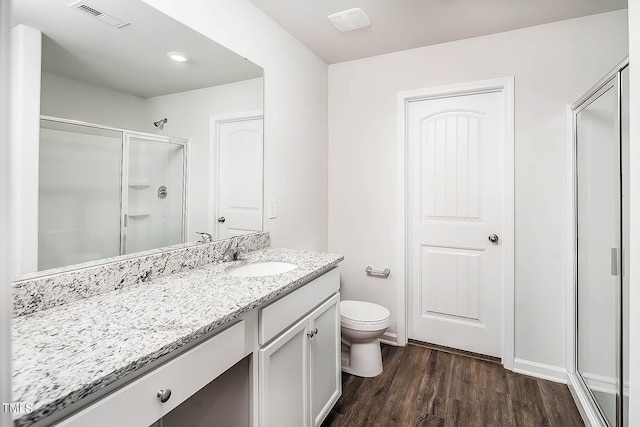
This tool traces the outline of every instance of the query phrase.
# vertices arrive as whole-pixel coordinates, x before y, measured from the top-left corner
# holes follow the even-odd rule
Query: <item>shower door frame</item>
[[[188,179],[189,155],[189,140],[183,138],[171,137],[150,133],[108,126],[94,123],[51,116],[44,115],[40,115],[40,120],[46,120],[61,123],[119,132],[121,133],[120,189],[120,217],[119,256],[126,255],[126,211],[128,203],[128,154],[128,136],[134,135],[143,139],[149,139],[161,143],[171,143],[183,146],[183,187],[182,195],[183,199],[182,212],[181,243],[185,243],[188,229],[188,191],[189,183]]]
[[[577,145],[577,115],[595,95],[601,95],[604,88],[611,83],[616,89],[617,104],[615,132],[621,144],[621,73],[629,64],[628,56],[619,63],[572,105],[567,107],[568,131],[568,168],[567,191],[569,202],[567,220],[567,267],[567,287],[567,384],[582,417],[590,426],[607,426],[608,422],[578,369],[578,264],[577,260],[578,236]],[[620,200],[620,233],[618,267],[620,277],[617,287],[616,328],[616,342],[618,353],[616,361],[616,374],[620,382],[616,404],[616,425],[622,425],[622,406],[624,394],[624,385],[622,369],[622,341],[623,337],[622,324],[622,299],[623,261],[624,253],[622,229],[622,200]],[[619,188],[622,190],[622,181]]]
[[[121,196],[121,234],[120,239],[121,255],[127,255],[127,229],[129,220],[128,217],[129,181],[129,163],[130,157],[129,152],[130,144],[129,140],[131,136],[152,142],[180,145],[183,147],[183,165],[182,180],[183,184],[182,199],[182,216],[181,239],[181,243],[185,243],[187,235],[187,222],[188,216],[187,212],[188,202],[187,196],[188,182],[188,140],[186,139],[128,130],[122,130],[122,146],[121,183],[122,187]],[[126,193],[123,188],[127,189]]]

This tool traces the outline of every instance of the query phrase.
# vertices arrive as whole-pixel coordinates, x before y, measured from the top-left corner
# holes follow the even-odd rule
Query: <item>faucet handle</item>
[[[209,243],[213,241],[213,237],[212,234],[205,232],[196,232],[196,234],[198,234],[201,236],[202,240],[198,242],[203,243]]]

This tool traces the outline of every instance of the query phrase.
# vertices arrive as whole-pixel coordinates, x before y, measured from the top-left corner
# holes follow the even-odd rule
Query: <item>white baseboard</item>
[[[397,334],[395,333],[389,332],[385,332],[381,338],[380,337],[380,342],[386,344],[396,346],[398,346],[397,338]]]
[[[517,373],[523,374],[555,382],[566,384],[567,382],[567,372],[565,368],[549,365],[531,361],[515,358],[513,371]]]

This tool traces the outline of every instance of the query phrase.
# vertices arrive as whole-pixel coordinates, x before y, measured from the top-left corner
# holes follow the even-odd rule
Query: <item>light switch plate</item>
[[[275,199],[269,199],[268,206],[268,217],[269,219],[273,219],[277,217],[277,200]]]

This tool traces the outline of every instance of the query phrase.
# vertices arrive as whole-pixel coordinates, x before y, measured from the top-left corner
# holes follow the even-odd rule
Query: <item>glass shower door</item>
[[[619,125],[617,117],[618,87],[615,76],[582,105],[576,114],[577,228],[577,370],[594,398],[603,417],[611,427],[616,425],[620,395],[620,287],[621,213],[620,146]]]
[[[127,134],[125,168],[128,172],[127,177],[127,196],[123,203],[125,205],[123,238],[124,253],[132,253],[177,244],[184,241],[185,212],[185,142],[174,139]]]
[[[42,119],[40,123],[38,238],[38,270],[53,268],[120,255],[120,234],[122,143],[122,132],[85,125]]]
[[[622,188],[622,228],[623,232],[622,249],[623,256],[622,269],[622,399],[621,403],[622,409],[622,426],[629,426],[629,343],[629,306],[630,294],[629,279],[625,260],[629,260],[630,235],[629,231],[630,217],[630,207],[629,203],[630,197],[630,167],[629,163],[630,155],[630,136],[629,132],[630,126],[629,95],[629,68],[628,66],[620,72],[621,99],[620,106],[620,119]]]

